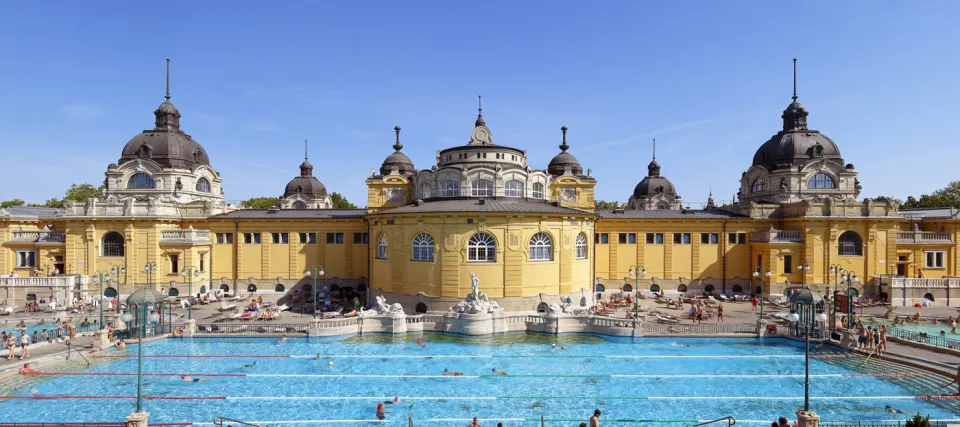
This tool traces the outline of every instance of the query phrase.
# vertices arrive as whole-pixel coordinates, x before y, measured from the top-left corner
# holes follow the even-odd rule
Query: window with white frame
[[[434,241],[431,235],[427,233],[421,232],[414,236],[412,243],[413,255],[413,260],[418,261],[434,261]]]
[[[945,268],[945,261],[944,263],[946,252],[944,251],[925,251],[925,268],[938,269]]]
[[[388,249],[388,241],[386,233],[381,233],[378,238],[377,247],[377,259],[387,259]]]
[[[430,185],[427,183],[423,183],[420,187],[420,198],[426,199],[427,198],[431,197]]]
[[[32,250],[16,250],[17,264],[17,268],[37,268],[36,255],[36,251]]]
[[[539,183],[534,183],[532,187],[532,197],[538,199],[543,199],[544,197],[544,185],[545,184],[537,182]]]
[[[507,197],[524,197],[524,185],[522,181],[516,180],[512,180],[506,182],[504,186],[504,195]]]
[[[529,243],[530,259],[532,261],[548,261],[552,260],[552,240],[548,234],[544,232],[538,232],[532,236]]]
[[[496,242],[494,238],[491,234],[484,232],[473,234],[468,242],[468,261],[477,262],[496,262]]]
[[[835,184],[833,180],[830,176],[823,173],[817,173],[808,180],[808,189],[832,189],[836,188]]]
[[[202,177],[197,180],[196,186],[196,191],[198,192],[209,193],[211,190],[211,186],[209,181],[206,177]]]
[[[459,181],[449,180],[440,182],[440,197],[459,197],[461,188]]]
[[[493,196],[493,182],[489,180],[485,179],[477,179],[471,182],[471,195],[475,197],[486,197]]]
[[[575,251],[576,259],[580,260],[587,258],[587,247],[585,234],[581,233],[577,235],[575,246]]]

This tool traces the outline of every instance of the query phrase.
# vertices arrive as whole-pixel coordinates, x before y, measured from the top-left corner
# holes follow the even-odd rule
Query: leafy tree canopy
[[[357,207],[356,205],[350,202],[344,197],[340,194],[336,192],[331,194],[332,206],[336,209],[356,209]]]
[[[4,201],[0,202],[0,208],[5,208],[19,206],[24,206],[25,204],[24,200],[18,199],[14,199],[12,200]]]
[[[615,209],[621,207],[620,203],[616,201],[609,202],[602,200],[595,200],[595,208],[598,210],[610,210]]]
[[[925,194],[921,195],[919,199],[909,196],[905,202],[900,206],[905,209],[918,208],[944,208],[949,207],[956,208],[960,208],[960,181],[952,181],[945,187],[940,189],[929,195]]]
[[[274,208],[278,206],[278,198],[274,197],[253,197],[242,202],[242,205],[248,208],[255,209],[267,209]]]

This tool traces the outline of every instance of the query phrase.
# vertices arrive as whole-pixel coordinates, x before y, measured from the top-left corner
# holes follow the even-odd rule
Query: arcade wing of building
[[[637,290],[678,293],[777,294],[798,286],[810,286],[819,291],[853,287],[858,294],[883,296],[896,303],[914,303],[928,298],[936,305],[960,305],[958,276],[960,215],[956,209],[900,210],[896,203],[858,199],[862,187],[856,169],[841,156],[837,142],[807,125],[808,111],[794,98],[783,112],[781,130],[760,145],[741,177],[737,200],[717,207],[711,196],[703,209],[688,209],[655,155],[622,209],[595,210],[594,191],[597,181],[572,154],[565,127],[561,127],[559,153],[543,168],[513,141],[498,145],[480,110],[465,144],[438,150],[428,166],[419,170],[403,151],[399,127],[394,128],[393,149],[367,179],[367,201],[364,209],[336,209],[305,155],[299,171],[287,184],[273,209],[251,209],[224,203],[223,183],[206,150],[181,128],[181,112],[171,103],[169,91],[155,112],[153,128],[140,132],[122,147],[118,161],[106,166],[103,196],[56,209],[21,207],[0,209],[0,272],[0,307],[20,305],[32,298],[99,292],[99,273],[109,273],[103,284],[105,296],[126,295],[143,286],[173,296],[204,293],[219,289],[234,293],[267,293],[282,298],[294,289],[333,286],[387,293],[420,309],[443,309],[471,292],[471,273],[478,277],[481,291],[515,309],[535,310],[546,296]]]

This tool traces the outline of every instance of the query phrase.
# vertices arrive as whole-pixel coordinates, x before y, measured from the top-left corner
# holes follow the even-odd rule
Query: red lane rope
[[[136,376],[136,373],[122,373],[100,372],[32,372],[23,375],[59,376]],[[163,377],[168,376],[214,377],[244,377],[248,374],[236,373],[214,373],[208,374],[178,373],[146,373],[141,376]]]
[[[846,354],[819,354],[817,355],[810,355],[810,358],[822,359],[845,358],[849,358],[854,357],[854,355]]]
[[[145,355],[141,358],[289,358],[292,356],[286,355]],[[98,355],[91,357],[95,358],[138,358],[134,355]]]
[[[65,399],[136,399],[136,396],[104,396],[82,395],[30,395],[28,396],[0,396],[0,400],[21,399],[38,399],[42,400]],[[144,399],[153,400],[226,400],[226,396],[190,397],[179,397],[157,396],[143,396]]]

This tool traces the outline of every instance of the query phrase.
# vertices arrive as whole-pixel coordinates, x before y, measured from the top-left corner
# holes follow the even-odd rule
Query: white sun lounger
[[[236,304],[227,304],[223,301],[220,301],[220,308],[218,309],[220,312],[224,312],[230,310],[236,309]]]

